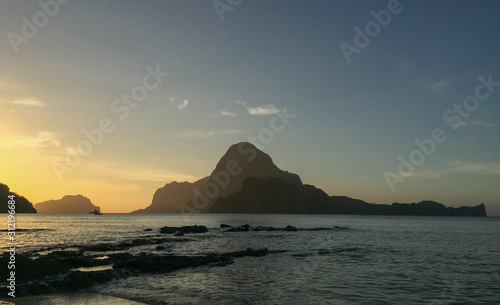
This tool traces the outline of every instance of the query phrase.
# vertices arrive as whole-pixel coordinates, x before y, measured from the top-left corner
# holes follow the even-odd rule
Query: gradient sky
[[[452,206],[486,204],[488,215],[500,215],[500,86],[459,124],[446,123],[442,114],[475,93],[479,75],[500,82],[500,1],[401,1],[387,26],[347,62],[339,44],[344,42],[354,46],[355,27],[362,28],[375,18],[369,12],[387,9],[389,1],[282,1],[246,0],[219,16],[211,1],[73,1],[63,5],[27,43],[13,47],[10,38],[22,34],[24,20],[39,16],[38,24],[44,21],[38,1],[11,1],[0,3],[0,181],[35,203],[69,194],[81,194],[88,197],[105,212],[127,212],[148,206],[156,189],[171,181],[193,181],[209,174],[230,145],[256,136],[269,125],[276,112],[284,109],[296,117],[263,148],[280,168],[299,174],[304,182],[321,188],[331,195],[345,195],[375,203],[414,202],[430,199]],[[414,141],[428,139],[435,128],[443,129],[447,137],[404,182],[396,184],[394,193],[384,178],[384,172],[398,173],[399,155],[407,159],[417,147]],[[82,162],[59,180],[53,169],[54,161],[64,165],[66,154],[85,138],[81,131],[96,129],[103,118],[111,119],[114,127]],[[141,84],[148,67],[170,73],[123,121],[111,108],[112,103]]]

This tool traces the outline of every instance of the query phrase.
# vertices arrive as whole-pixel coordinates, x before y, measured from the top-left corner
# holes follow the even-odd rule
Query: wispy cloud
[[[240,133],[242,132],[239,130],[226,130],[217,132],[213,131],[199,130],[187,130],[189,131],[184,131],[179,134],[179,137],[184,138],[207,138],[219,135],[224,135]]]
[[[268,105],[264,105],[253,108],[247,108],[249,114],[252,115],[268,115],[275,114],[281,112],[273,105],[275,104],[270,104]]]
[[[245,107],[249,115],[258,115],[262,116],[275,114],[280,112],[280,110],[275,107],[274,104],[262,105],[255,107],[250,107],[244,102],[237,100],[236,99],[236,103],[241,105]]]
[[[453,81],[455,80],[448,79],[444,79],[446,80],[441,80],[429,85],[428,88],[433,91],[436,92],[440,92],[448,86],[455,82]]]
[[[189,102],[189,100],[185,100],[180,104],[179,104],[176,106],[180,112],[181,111],[184,110],[187,106]]]
[[[234,117],[238,115],[234,112],[222,111],[220,114],[223,116],[227,116]]]
[[[231,112],[223,110],[224,111],[222,111],[218,113],[212,114],[209,116],[214,117],[236,117],[237,115],[237,113],[233,112]]]
[[[4,135],[0,136],[0,148],[31,148],[54,147],[59,147],[61,143],[56,137],[58,133],[46,131],[39,131],[36,136],[14,135]]]
[[[178,102],[177,96],[173,95],[169,97],[169,101],[173,104],[174,104],[176,108],[180,111],[184,110],[187,106],[189,104],[189,100],[185,100],[181,102]]]
[[[11,100],[5,101],[3,103],[18,105],[22,106],[31,107],[44,108],[46,104],[44,102],[37,98],[29,96],[24,96],[26,97],[17,97]]]
[[[481,120],[475,120],[477,121],[470,122],[462,121],[458,123],[450,123],[449,126],[455,126],[455,128],[466,127],[472,127],[477,126],[479,127],[492,128],[496,126],[492,124]]]

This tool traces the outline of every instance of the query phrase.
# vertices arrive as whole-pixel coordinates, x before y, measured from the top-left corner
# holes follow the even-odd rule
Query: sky
[[[35,203],[71,194],[87,196],[106,213],[129,212],[149,205],[155,190],[172,181],[194,181],[208,175],[231,144],[249,140],[271,156],[279,168],[299,174],[304,183],[316,185],[330,195],[343,195],[377,203],[436,201],[455,207],[485,203],[489,216],[500,216],[500,39],[500,1],[304,1],[293,0],[141,1],[72,1],[62,0],[20,1],[8,0],[0,2],[0,181]]]

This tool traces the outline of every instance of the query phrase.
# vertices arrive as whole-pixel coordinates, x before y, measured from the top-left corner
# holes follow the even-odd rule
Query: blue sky
[[[500,140],[500,86],[478,105],[457,127],[443,119],[443,114],[475,93],[479,75],[500,82],[500,41],[496,38],[500,29],[500,3],[493,1],[379,1],[243,1],[219,17],[212,1],[75,1],[58,5],[59,9],[29,41],[13,47],[8,35],[23,35],[23,17],[32,22],[42,9],[36,1],[3,1],[0,13],[1,54],[0,65],[0,110],[4,119],[0,122],[0,180],[35,202],[60,197],[66,194],[83,193],[109,212],[126,212],[149,205],[154,189],[174,180],[193,181],[210,173],[221,156],[230,145],[259,135],[283,109],[295,117],[263,147],[281,168],[299,174],[305,183],[314,184],[332,195],[345,195],[377,203],[410,202],[431,199],[453,206],[487,204],[489,214],[500,215]],[[391,190],[383,174],[389,172],[398,175],[399,155],[406,159],[418,148],[413,141],[428,139],[435,128],[441,128],[447,137],[413,172]],[[85,139],[81,131],[95,129],[103,118],[109,118],[115,127],[82,161],[59,179],[53,169],[54,162],[64,163],[69,150]],[[123,120],[110,108],[114,101],[142,83],[148,67],[162,70],[169,75]],[[355,46],[355,27],[362,29],[375,20],[370,12],[385,10],[392,5],[399,10],[358,54],[352,54],[349,64],[339,46],[343,42]]]

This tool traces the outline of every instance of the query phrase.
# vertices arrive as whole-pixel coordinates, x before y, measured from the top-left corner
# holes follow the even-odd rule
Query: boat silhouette
[[[88,213],[91,214],[98,215],[102,215],[102,213],[96,209],[93,211]]]

